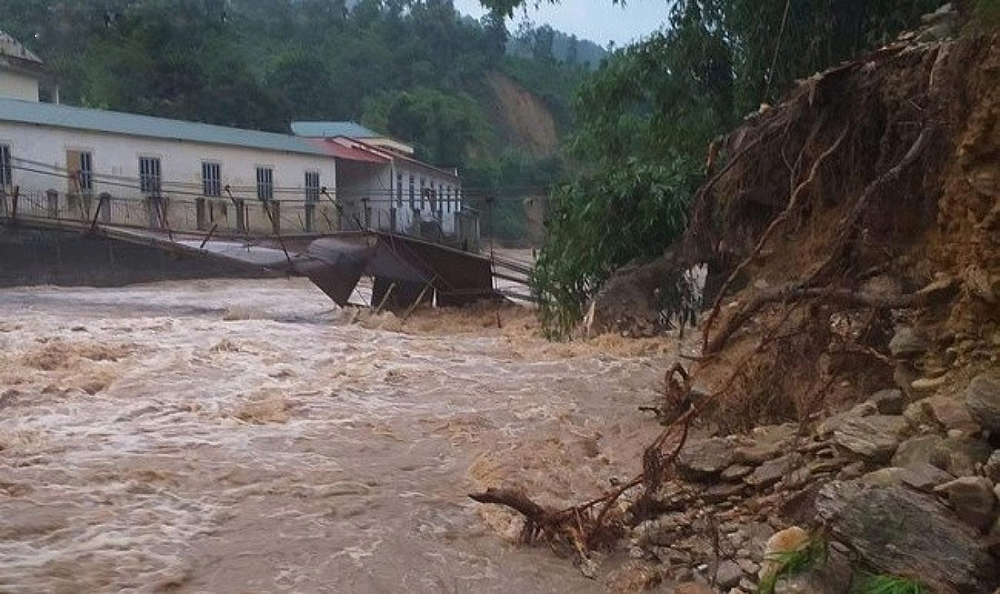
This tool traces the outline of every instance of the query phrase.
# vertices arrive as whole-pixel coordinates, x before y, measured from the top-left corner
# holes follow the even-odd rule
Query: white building
[[[413,158],[414,149],[405,143],[379,134],[353,122],[292,122],[292,132],[298,136],[324,140],[339,160],[337,193],[344,207],[343,214],[345,220],[362,227],[403,232],[424,236],[433,236],[436,228],[448,235],[456,234],[462,225],[463,217],[461,180],[456,170],[434,167]],[[365,155],[369,161],[363,161],[359,155]]]
[[[58,103],[58,89],[52,82],[52,78],[40,59],[35,54],[4,32],[0,30],[0,97],[7,97],[33,101],[41,100],[40,90],[49,90],[53,100]]]
[[[58,105],[58,92],[38,57],[0,31],[0,216],[16,214],[176,230],[210,230],[219,234],[324,233],[341,230],[374,229],[441,239],[443,234],[478,238],[477,223],[463,213],[461,183],[456,171],[437,168],[413,159],[413,147],[349,122],[294,122],[293,136],[116,112]],[[56,101],[40,102],[40,93]]]
[[[185,230],[217,228],[221,232],[301,233],[338,230],[339,220],[333,194],[326,189],[336,185],[336,162],[319,143],[293,136],[23,100],[0,98],[0,191],[12,198],[16,187],[20,213],[89,220],[91,216],[107,223]]]

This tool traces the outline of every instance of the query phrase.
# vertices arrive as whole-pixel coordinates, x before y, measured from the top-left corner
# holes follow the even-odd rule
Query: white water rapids
[[[613,337],[583,344],[550,344],[535,335],[530,313],[506,308],[499,313],[504,328],[496,329],[496,311],[420,312],[404,325],[395,318],[340,310],[305,280],[175,281],[113,289],[35,287],[0,290],[0,592],[13,594],[104,592],[260,593],[281,592],[599,592],[603,580],[590,580],[546,549],[515,546],[516,518],[506,510],[473,502],[465,494],[509,481],[522,484],[542,503],[558,505],[584,501],[638,470],[638,453],[659,427],[636,407],[653,402],[670,350],[665,343],[616,341]]]

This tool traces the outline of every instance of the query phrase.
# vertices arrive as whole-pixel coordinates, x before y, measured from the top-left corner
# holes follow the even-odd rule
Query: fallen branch
[[[806,288],[800,283],[792,283],[758,294],[727,321],[726,325],[719,332],[705,347],[708,354],[718,353],[725,345],[730,337],[737,331],[763,307],[768,304],[780,302],[786,303],[811,298],[819,298],[849,306],[857,306],[894,309],[910,307],[920,304],[923,300],[914,294],[888,296],[844,289]]]

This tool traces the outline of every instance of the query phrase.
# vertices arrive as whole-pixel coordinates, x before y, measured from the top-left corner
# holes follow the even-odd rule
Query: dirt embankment
[[[496,97],[496,110],[502,122],[509,142],[537,157],[551,156],[558,148],[558,139],[555,122],[551,113],[541,100],[516,82],[502,73],[494,72],[489,75],[488,82]]]

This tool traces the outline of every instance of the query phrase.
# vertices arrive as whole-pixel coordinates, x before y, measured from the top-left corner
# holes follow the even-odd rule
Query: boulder
[[[677,468],[682,475],[693,480],[705,480],[710,479],[719,474],[734,462],[734,446],[730,440],[723,438],[709,438],[711,439],[689,440],[683,447],[677,458]]]
[[[764,547],[763,563],[760,569],[759,576],[761,581],[766,580],[782,570],[784,566],[783,560],[789,554],[803,549],[811,544],[811,537],[807,531],[797,526],[793,526],[779,531],[768,538]]]
[[[996,498],[993,492],[993,485],[989,480],[983,477],[962,477],[940,485],[933,490],[937,493],[945,497],[958,516],[975,528],[985,531],[991,527],[996,517]]]
[[[731,560],[725,560],[720,563],[716,571],[716,578],[715,582],[717,586],[723,589],[728,589],[737,586],[744,576],[743,571],[737,563]]]
[[[834,442],[842,448],[864,459],[876,462],[888,461],[896,450],[909,428],[908,422],[902,416],[888,415],[873,415],[864,417],[854,417],[846,419],[834,432]]]
[[[981,440],[968,437],[947,437],[936,446],[931,458],[930,463],[948,472],[957,477],[976,475],[976,464],[985,464],[992,452],[991,445]]]
[[[978,432],[980,427],[973,419],[966,405],[954,398],[942,395],[935,395],[920,402],[929,416],[947,431],[957,429],[970,434]]]
[[[908,485],[923,492],[931,492],[939,485],[954,480],[954,477],[946,472],[928,464],[915,464],[907,467],[887,467],[873,471],[862,476],[861,480],[868,484],[877,485]]]
[[[822,486],[816,500],[817,515],[828,527],[833,538],[845,544],[858,554],[865,564],[880,572],[918,577],[934,591],[947,594],[990,594],[1000,576],[1000,569],[988,550],[986,541],[973,528],[954,520],[954,514],[932,497],[901,486],[891,485],[869,485],[861,481],[835,481]]]
[[[984,466],[984,475],[995,483],[1000,483],[1000,450],[995,450],[990,456]]]
[[[906,400],[901,390],[897,389],[885,389],[877,392],[870,396],[868,400],[875,405],[879,413],[889,415],[899,415],[903,413],[906,405]]]
[[[933,458],[933,454],[944,438],[938,435],[925,435],[908,439],[902,442],[897,449],[891,460],[892,465],[896,467],[905,467],[920,464],[930,464]]]
[[[721,473],[720,478],[725,481],[730,482],[734,482],[739,481],[752,472],[754,467],[737,464],[728,467]]]
[[[744,480],[747,484],[757,488],[764,488],[776,483],[792,470],[794,465],[795,456],[789,454],[766,462],[758,467],[748,476]]]
[[[965,393],[965,403],[975,421],[992,432],[1000,432],[1000,376],[993,373],[977,375],[970,383]]]

